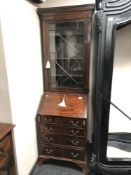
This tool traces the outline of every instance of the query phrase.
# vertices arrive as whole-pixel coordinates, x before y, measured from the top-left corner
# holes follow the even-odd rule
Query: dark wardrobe
[[[131,174],[131,101],[130,103],[131,95],[131,0],[98,0],[96,3],[96,10],[94,14],[93,20],[92,35],[92,45],[91,49],[92,53],[92,57],[91,70],[92,74],[91,89],[91,114],[93,118],[94,123],[93,130],[93,151],[91,160],[90,165],[91,168],[90,173],[92,175],[108,175],[117,174],[122,175]]]

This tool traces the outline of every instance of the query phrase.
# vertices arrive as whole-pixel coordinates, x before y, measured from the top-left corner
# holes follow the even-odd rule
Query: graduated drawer
[[[9,162],[11,157],[11,152],[10,154],[11,149],[11,145],[9,136],[6,136],[5,138],[0,141],[0,168],[2,168],[6,167]]]
[[[40,153],[42,155],[51,156],[55,157],[53,156],[59,157],[73,159],[84,161],[85,161],[85,151],[83,150],[76,149],[64,148],[50,145],[47,145],[43,146]]]
[[[86,119],[74,118],[59,117],[57,116],[38,116],[39,119],[41,123],[45,123],[56,124],[65,125],[71,127],[80,127],[82,128],[86,126]]]
[[[60,135],[46,134],[41,134],[40,132],[40,144],[44,143],[49,144],[49,143],[52,144],[66,145],[69,146],[81,147],[81,148],[83,147],[84,149],[85,145],[85,138],[79,137],[81,138],[68,136],[64,137],[62,136],[64,135]]]
[[[44,124],[40,124],[40,130],[41,134],[46,132],[47,133],[52,133],[64,135],[79,136],[80,138],[80,136],[84,137],[85,135],[85,129],[77,128],[73,128],[65,127],[57,125]]]

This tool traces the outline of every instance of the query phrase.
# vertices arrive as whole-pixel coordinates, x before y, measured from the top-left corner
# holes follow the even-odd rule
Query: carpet
[[[44,164],[39,165],[37,164],[31,174],[32,175],[84,175],[78,167],[73,164],[73,165],[66,163],[68,162],[63,162],[53,161],[52,162],[48,162]]]

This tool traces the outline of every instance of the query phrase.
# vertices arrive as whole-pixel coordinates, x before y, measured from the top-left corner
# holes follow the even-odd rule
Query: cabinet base
[[[85,175],[88,175],[88,171],[89,173],[87,162],[75,160],[64,158],[53,157],[47,156],[40,156],[38,159],[38,165],[44,164],[45,163],[50,160],[59,161],[61,161],[63,164],[64,165],[68,163],[72,163],[70,165],[72,164],[73,168],[74,167],[78,166],[76,167],[81,170]]]

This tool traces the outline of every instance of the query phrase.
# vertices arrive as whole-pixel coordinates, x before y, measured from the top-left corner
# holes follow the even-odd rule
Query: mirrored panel
[[[113,72],[112,85],[111,92],[110,109],[109,118],[109,122],[107,150],[107,158],[131,158],[131,24],[127,24],[129,25],[119,28],[118,27],[116,31],[115,48],[114,59]]]
[[[83,87],[83,78],[84,62],[83,64],[84,58],[84,23],[82,22],[67,22],[63,23],[49,24],[49,31],[48,29],[49,35],[49,51],[50,71],[50,87],[53,88],[71,88],[82,89]]]

